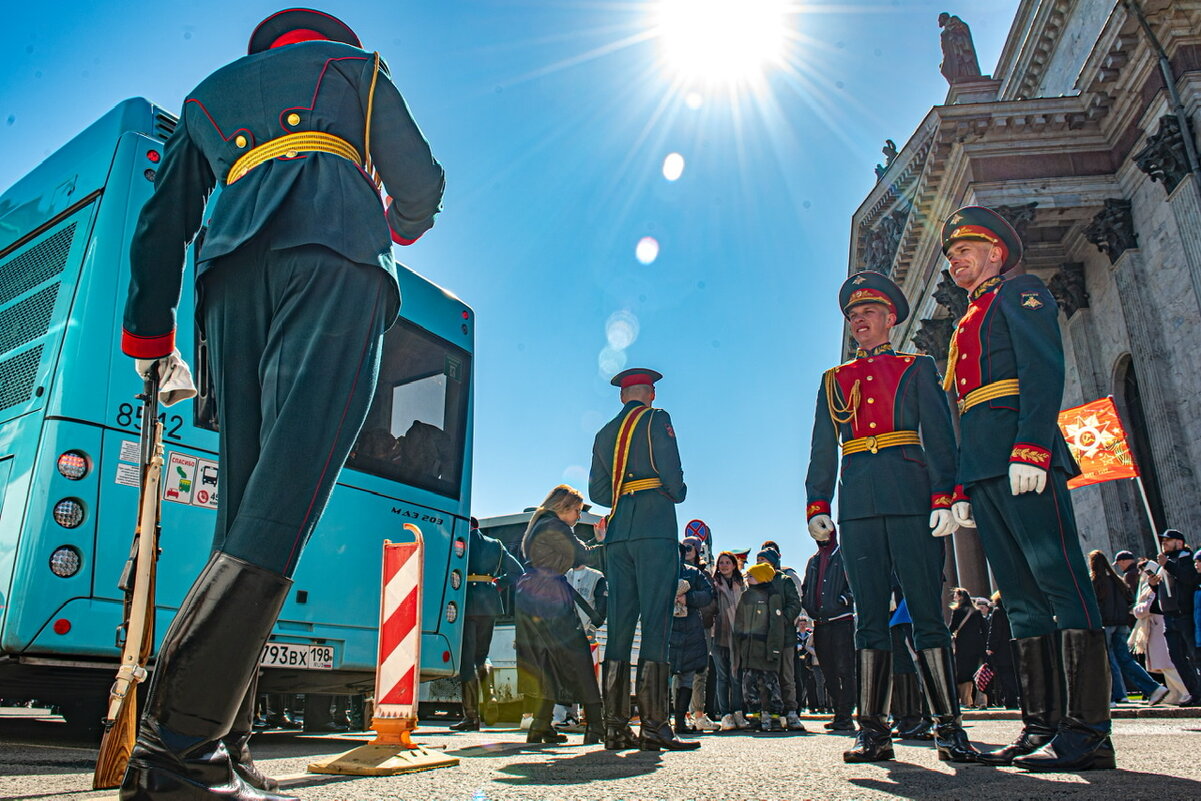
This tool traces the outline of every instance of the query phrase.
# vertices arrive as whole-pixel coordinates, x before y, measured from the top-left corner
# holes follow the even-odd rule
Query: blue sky
[[[434,229],[399,258],[471,304],[477,315],[474,511],[480,516],[510,513],[537,502],[559,481],[585,488],[593,434],[620,407],[607,370],[622,366],[648,366],[665,373],[656,402],[674,418],[689,490],[679,524],[701,517],[713,527],[717,548],[779,540],[787,562],[799,564],[814,550],[804,528],[804,477],[820,372],[838,360],[842,327],[835,294],[847,270],[851,215],[872,186],[884,139],[903,144],[927,111],[946,97],[936,16],[947,9],[971,25],[983,72],[993,71],[1018,0],[961,0],[953,7],[923,1],[794,3],[786,16],[785,63],[732,88],[685,77],[665,57],[664,37],[656,36],[657,3],[608,0],[489,0],[387,3],[340,0],[319,5],[354,27],[368,49],[379,49],[448,174],[445,209]],[[5,188],[116,102],[139,94],[177,111],[187,92],[211,70],[241,55],[254,24],[283,5],[254,0],[67,2],[49,12],[37,3],[10,7],[0,37],[0,185]],[[658,258],[641,264],[634,251],[644,236],[658,241]],[[684,157],[680,179],[665,180],[662,162],[673,151]]]

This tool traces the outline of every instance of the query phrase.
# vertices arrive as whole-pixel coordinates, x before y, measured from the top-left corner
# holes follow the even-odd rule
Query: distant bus
[[[176,117],[142,98],[123,101],[0,196],[0,698],[32,698],[58,705],[70,721],[87,726],[99,718],[119,655],[122,594],[116,587],[130,550],[138,493],[139,381],[119,346],[130,240]],[[299,567],[291,593],[263,655],[263,691],[344,693],[370,690],[375,667],[382,540],[408,540],[403,523],[418,524],[425,540],[422,676],[427,681],[458,671],[466,564],[472,447],[474,314],[458,298],[401,266],[402,318],[385,336],[379,385],[366,424]],[[194,369],[200,397],[162,410],[165,458],[156,624],[159,642],[188,588],[208,559],[221,487],[215,415],[205,348],[194,325],[193,266],[189,249],[176,343]],[[290,465],[280,463],[279,480],[286,481]]]

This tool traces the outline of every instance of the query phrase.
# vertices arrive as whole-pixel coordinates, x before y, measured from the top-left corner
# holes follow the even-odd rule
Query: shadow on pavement
[[[594,750],[573,757],[542,761],[515,762],[498,769],[499,774],[509,774],[493,780],[500,784],[517,785],[557,786],[586,784],[596,781],[637,777],[652,773],[660,768],[663,752],[619,751]]]

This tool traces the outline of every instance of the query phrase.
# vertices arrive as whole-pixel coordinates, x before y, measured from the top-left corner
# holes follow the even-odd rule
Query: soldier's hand
[[[951,511],[955,524],[961,527],[971,528],[975,528],[976,524],[972,515],[972,507],[970,502],[966,501],[958,501],[953,504]]]
[[[1012,495],[1016,496],[1032,491],[1041,494],[1045,488],[1047,476],[1047,471],[1042,468],[1027,464],[1015,462],[1009,465],[1009,475]]]
[[[954,520],[950,509],[936,509],[931,512],[929,523],[933,537],[942,537],[952,534],[954,527]]]
[[[830,516],[823,514],[818,514],[811,518],[808,523],[808,529],[812,538],[818,542],[825,542],[829,540],[835,529],[834,524]]]

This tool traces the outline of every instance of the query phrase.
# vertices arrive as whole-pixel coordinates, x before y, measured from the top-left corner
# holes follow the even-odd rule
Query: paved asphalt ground
[[[522,732],[499,728],[468,734],[452,734],[442,725],[422,725],[415,740],[433,749],[461,758],[460,766],[391,777],[353,778],[302,775],[311,759],[342,752],[367,740],[366,736],[323,736],[269,733],[255,737],[255,752],[267,772],[286,779],[287,789],[305,801],[363,801],[379,799],[458,799],[462,801],[501,799],[723,799],[966,799],[982,801],[993,799],[1104,799],[1110,801],[1133,799],[1201,799],[1201,719],[1190,717],[1124,717],[1114,721],[1119,770],[1070,775],[1031,775],[1015,769],[940,763],[929,744],[898,744],[896,762],[865,765],[844,765],[840,754],[852,741],[847,735],[746,734],[704,735],[699,751],[679,753],[606,752],[598,746],[583,747],[575,734],[567,746],[526,746]],[[116,799],[116,793],[90,790],[96,747],[66,736],[65,727],[58,719],[36,717],[30,710],[0,710],[0,799],[94,801]],[[970,720],[969,735],[979,745],[999,746],[1014,736],[1018,723],[994,718]],[[821,719],[806,724],[820,731]]]

